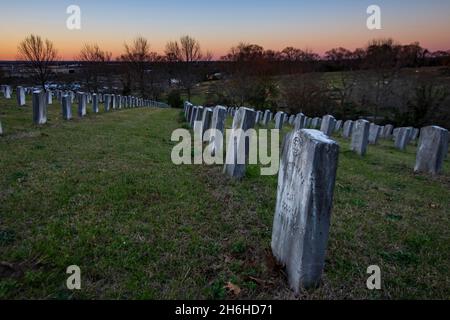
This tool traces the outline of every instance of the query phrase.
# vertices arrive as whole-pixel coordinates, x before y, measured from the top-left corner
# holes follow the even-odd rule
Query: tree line
[[[124,43],[123,53],[114,59],[112,54],[95,43],[85,43],[75,59],[81,66],[81,80],[86,90],[99,92],[106,82],[111,89],[115,85],[121,88],[122,94],[136,93],[146,98],[159,99],[164,95],[174,99],[175,104],[181,104],[181,94],[191,101],[193,88],[213,73],[220,73],[223,80],[211,83],[206,93],[206,104],[250,105],[259,108],[285,109],[289,112],[306,112],[312,115],[331,111],[343,118],[370,114],[374,121],[394,120],[400,123],[411,121],[418,125],[428,121],[432,112],[439,114],[447,102],[448,91],[437,83],[437,77],[406,75],[404,69],[437,66],[450,69],[450,50],[431,52],[417,43],[403,45],[391,39],[378,39],[370,41],[365,47],[352,50],[340,47],[331,49],[322,56],[310,50],[288,47],[280,51],[265,49],[258,44],[241,43],[231,48],[227,54],[214,62],[212,52],[202,50],[200,42],[187,34],[176,41],[168,41],[163,54],[152,51],[150,43],[146,38],[138,36],[131,43]],[[24,61],[31,69],[36,81],[45,89],[45,85],[52,77],[52,65],[59,61],[58,52],[51,41],[31,34],[18,45],[18,59]],[[442,121],[450,121],[445,113]]]

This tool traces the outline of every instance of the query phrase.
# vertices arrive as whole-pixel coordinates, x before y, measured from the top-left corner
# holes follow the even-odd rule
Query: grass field
[[[174,166],[169,158],[175,142],[170,141],[172,130],[183,126],[179,110],[135,109],[88,115],[84,120],[61,121],[59,103],[49,107],[49,124],[41,127],[32,126],[30,105],[19,109],[13,100],[0,99],[0,117],[5,133],[0,139],[0,299],[183,299],[206,298],[295,299],[287,286],[285,276],[270,254],[271,229],[276,197],[277,177],[260,176],[257,166],[250,166],[246,178],[240,182],[224,177],[219,166]],[[446,160],[444,174],[437,178],[413,173],[415,147],[411,145],[405,152],[394,150],[392,141],[384,141],[380,146],[371,146],[366,157],[361,158],[348,151],[348,142],[336,137],[341,148],[328,250],[322,287],[301,294],[302,299],[450,299],[450,164]],[[70,265],[81,266],[82,290],[73,292],[66,289],[66,268]],[[370,291],[366,288],[367,266],[380,265],[382,273],[382,291]],[[226,290],[227,283],[238,286],[241,290]]]

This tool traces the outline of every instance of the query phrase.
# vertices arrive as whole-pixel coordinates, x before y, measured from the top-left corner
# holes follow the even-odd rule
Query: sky
[[[105,0],[0,0],[0,60],[13,60],[17,58],[17,44],[29,34],[36,34],[53,41],[62,59],[68,60],[75,59],[84,43],[97,43],[102,49],[112,52],[114,57],[122,54],[124,42],[130,42],[137,36],[143,36],[150,41],[152,50],[162,54],[167,43],[187,34],[199,40],[202,49],[211,51],[216,59],[227,53],[231,47],[243,42],[261,45],[266,49],[281,50],[288,46],[312,50],[320,54],[332,48],[341,46],[350,49],[363,47],[372,39],[390,37],[403,44],[418,41],[423,46],[433,51],[450,49],[450,0],[319,0],[228,0],[224,1],[204,0],[123,0],[119,1]],[[366,25],[368,15],[366,11],[369,5],[378,5],[381,10],[381,30],[369,30]],[[69,15],[66,11],[69,5],[78,5],[81,10],[81,30],[70,30],[65,26]]]

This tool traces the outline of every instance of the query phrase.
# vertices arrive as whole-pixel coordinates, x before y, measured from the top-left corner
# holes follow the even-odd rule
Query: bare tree
[[[208,53],[203,55],[199,41],[187,35],[181,37],[179,41],[172,41],[167,43],[165,53],[168,62],[182,62],[179,77],[190,101],[191,97],[191,91],[195,84],[199,81],[200,77],[194,69],[195,63],[212,59],[212,54]]]
[[[80,61],[84,64],[83,72],[85,77],[85,80],[88,91],[94,90],[96,92],[98,91],[99,81],[99,76],[105,69],[105,64],[111,61],[112,54],[113,53],[101,50],[97,44],[85,44],[80,53],[78,59]]]
[[[27,62],[32,71],[36,79],[42,87],[44,91],[46,90],[45,86],[51,75],[51,66],[58,58],[58,54],[52,42],[47,39],[44,40],[39,36],[31,34],[31,35],[25,38],[18,46],[18,59]]]
[[[125,53],[121,56],[119,60],[123,61],[128,66],[132,76],[131,79],[133,79],[141,96],[147,97],[147,88],[146,83],[147,78],[152,76],[151,71],[149,68],[151,63],[158,61],[159,57],[156,52],[151,52],[150,48],[150,44],[147,39],[140,37],[135,38],[131,45],[125,44]]]
[[[337,94],[342,115],[345,120],[347,114],[346,110],[348,106],[357,82],[357,75],[353,68],[356,57],[354,53],[347,49],[340,47],[329,50],[325,54],[325,58],[336,66],[339,70],[329,83],[332,91]]]

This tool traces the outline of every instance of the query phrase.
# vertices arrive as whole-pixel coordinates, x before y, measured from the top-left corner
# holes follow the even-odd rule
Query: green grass
[[[254,166],[240,183],[222,175],[220,166],[174,166],[169,158],[174,143],[170,141],[171,131],[184,125],[180,120],[180,110],[135,109],[88,115],[85,119],[64,122],[59,115],[59,104],[50,105],[48,125],[38,127],[32,125],[30,105],[19,109],[13,101],[0,98],[0,116],[5,132],[0,144],[0,298],[91,299],[211,299],[236,298],[223,287],[230,281],[243,289],[237,298],[291,299],[295,298],[287,286],[285,277],[270,255],[271,228],[276,197],[277,177],[260,176]],[[414,145],[404,152],[396,151],[388,141],[372,146],[364,159],[348,151],[348,142],[338,138],[341,148],[327,258],[322,287],[304,293],[298,298],[313,299],[384,299],[450,299],[449,262],[450,167],[447,159],[444,174],[438,178],[413,173]],[[82,274],[82,290],[73,292],[66,289],[66,267],[74,264],[80,266]],[[366,290],[367,266],[378,264],[382,271],[382,291]]]

